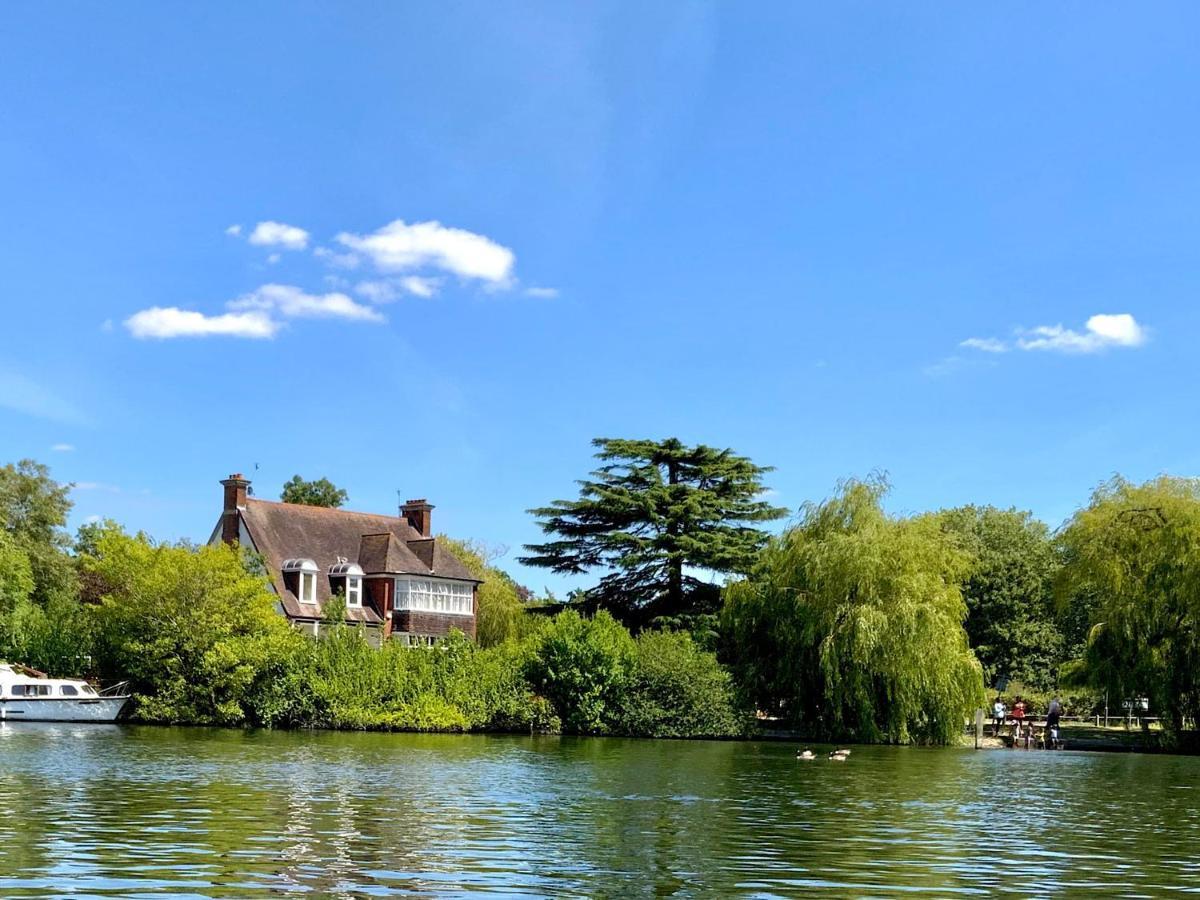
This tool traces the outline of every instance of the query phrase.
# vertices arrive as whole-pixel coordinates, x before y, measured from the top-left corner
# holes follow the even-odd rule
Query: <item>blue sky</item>
[[[538,534],[525,508],[572,494],[596,436],[671,436],[730,447],[777,468],[769,482],[786,507],[827,495],[840,477],[887,470],[897,512],[972,502],[1022,506],[1057,526],[1107,476],[1197,475],[1197,284],[1200,273],[1200,57],[1193,51],[1200,10],[1190,4],[978,8],[955,4],[215,4],[8,5],[0,13],[0,461],[33,456],[76,485],[74,523],[105,515],[163,538],[206,538],[220,510],[220,477],[244,470],[266,498],[294,473],[328,477],[349,490],[353,508],[393,511],[397,493],[431,499],[437,529],[512,549],[505,564],[534,588],[568,583],[511,563],[518,547]]]

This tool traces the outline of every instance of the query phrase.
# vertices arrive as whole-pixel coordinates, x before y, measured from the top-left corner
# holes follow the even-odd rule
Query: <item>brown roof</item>
[[[456,557],[431,538],[424,537],[404,518],[248,498],[240,513],[257,551],[263,556],[286,613],[292,618],[319,619],[324,604],[332,595],[330,580],[324,573],[341,558],[357,563],[368,574],[415,574],[479,582]],[[309,558],[316,563],[323,575],[317,579],[317,605],[301,605],[293,593],[285,587],[281,572],[283,561],[289,558]],[[368,604],[361,609],[347,609],[347,620],[376,624],[381,619]]]

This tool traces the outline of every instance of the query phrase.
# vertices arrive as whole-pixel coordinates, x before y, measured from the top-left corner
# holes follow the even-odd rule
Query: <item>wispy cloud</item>
[[[921,371],[926,376],[932,378],[939,378],[949,376],[966,370],[992,367],[997,364],[994,359],[972,358],[955,355],[950,355],[937,362],[924,366]]]
[[[256,339],[268,339],[273,337],[280,328],[280,324],[262,312],[254,311],[208,315],[197,311],[185,310],[175,307],[154,307],[138,312],[126,319],[124,325],[136,339],[167,339],[183,337],[200,337],[221,336]]]
[[[221,336],[254,339],[272,339],[289,319],[338,319],[379,323],[385,321],[383,315],[373,308],[358,303],[344,293],[310,294],[295,286],[271,283],[264,285],[226,304],[227,312],[215,315],[172,307],[155,307],[136,313],[125,321],[125,326],[134,337],[142,339],[160,339]]]
[[[103,482],[81,481],[73,484],[71,488],[75,491],[95,492],[112,493],[121,493],[121,487]]]
[[[242,226],[239,224],[234,224],[229,226],[225,230],[225,234],[229,236],[237,237],[241,235],[242,231]]]
[[[1067,328],[1060,324],[1015,329],[1012,340],[993,338],[969,338],[961,342],[959,346],[988,353],[1003,353],[1011,350],[1030,351],[1047,351],[1074,354],[1096,353],[1113,348],[1134,348],[1144,345],[1148,339],[1148,331],[1130,313],[1092,315],[1086,322],[1083,331]]]
[[[257,246],[281,247],[290,250],[302,250],[306,248],[310,237],[309,232],[299,227],[273,221],[264,221],[258,223],[248,238],[248,242]]]
[[[560,293],[558,289],[550,287],[544,287],[532,286],[525,289],[524,294],[530,297],[536,298],[553,299],[558,297]]]
[[[239,311],[260,311],[264,313],[275,313],[286,318],[337,318],[373,322],[384,322],[384,317],[377,310],[356,302],[344,293],[310,294],[297,287],[279,284],[268,284],[229,303],[229,309]]]
[[[67,443],[56,443],[50,447],[52,452],[72,452],[76,449],[74,445]]]
[[[34,417],[71,425],[84,425],[89,423],[89,417],[73,403],[52,390],[20,373],[0,370],[0,407]]]
[[[398,219],[367,235],[341,232],[335,239],[355,258],[368,260],[378,271],[391,273],[410,272],[422,269],[433,269],[467,279],[480,281],[494,287],[510,287],[514,280],[515,253],[508,248],[483,235],[462,229],[444,226],[438,221],[411,223]]]
[[[354,291],[369,301],[376,304],[393,302],[403,295],[408,294],[423,298],[433,297],[440,288],[442,279],[413,275],[398,278],[363,281],[355,285]]]
[[[978,350],[989,353],[1001,353],[1006,352],[1009,348],[1007,344],[1003,341],[995,338],[968,338],[960,343],[961,347]]]

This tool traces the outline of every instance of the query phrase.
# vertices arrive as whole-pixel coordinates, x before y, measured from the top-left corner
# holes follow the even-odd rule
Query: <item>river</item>
[[[648,741],[551,737],[266,732],[125,726],[20,725],[0,726],[0,897],[198,897],[450,895],[481,893],[569,896],[891,896],[921,891],[938,895],[1061,892],[1151,897],[1200,889],[1200,761],[1189,757],[861,747],[845,763],[797,760],[793,744]]]

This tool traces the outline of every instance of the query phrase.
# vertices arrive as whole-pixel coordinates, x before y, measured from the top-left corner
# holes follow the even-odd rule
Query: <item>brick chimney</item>
[[[224,502],[221,526],[221,535],[223,543],[237,545],[239,536],[239,517],[238,510],[246,508],[247,498],[247,490],[251,482],[240,473],[235,473],[220,482],[224,489]]]
[[[431,513],[434,507],[423,498],[407,500],[401,507],[401,516],[407,520],[412,527],[425,537],[431,536]]]

